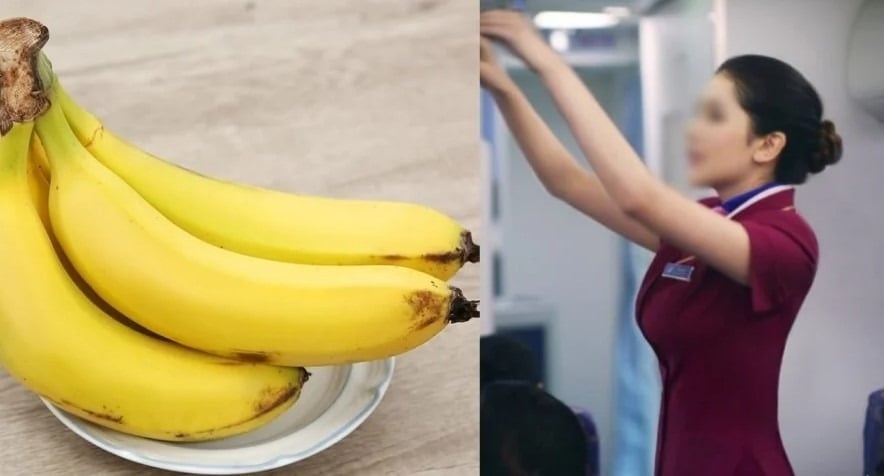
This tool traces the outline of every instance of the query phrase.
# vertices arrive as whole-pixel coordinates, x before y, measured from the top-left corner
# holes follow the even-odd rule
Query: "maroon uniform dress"
[[[727,216],[746,228],[750,241],[749,285],[740,284],[670,244],[662,243],[640,287],[636,305],[638,325],[658,356],[663,386],[657,445],[655,476],[793,476],[793,472],[783,446],[778,427],[778,380],[783,353],[789,331],[814,278],[818,259],[818,246],[814,233],[794,208],[794,188],[786,186],[777,186],[761,192]],[[710,208],[720,205],[720,200],[713,198],[699,201]],[[686,273],[672,273],[672,263]]]

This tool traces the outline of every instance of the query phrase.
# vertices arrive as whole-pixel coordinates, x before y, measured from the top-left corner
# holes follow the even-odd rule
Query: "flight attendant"
[[[494,10],[481,15],[481,82],[492,96],[531,167],[549,192],[612,230],[656,253],[637,295],[638,325],[658,356],[663,384],[655,475],[660,476],[793,476],[780,436],[777,412],[779,371],[787,336],[817,270],[818,248],[814,233],[795,208],[795,186],[839,160],[843,146],[832,122],[822,119],[823,107],[817,92],[800,73],[782,61],[762,56],[739,56],[722,63],[704,93],[688,132],[690,178],[694,185],[712,187],[718,196],[693,202],[653,176],[573,70],[546,44],[523,15],[514,11]],[[494,58],[487,37],[501,42],[540,76],[594,173],[577,164]]]

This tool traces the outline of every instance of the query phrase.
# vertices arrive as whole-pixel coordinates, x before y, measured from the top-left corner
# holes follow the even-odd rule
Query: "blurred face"
[[[755,171],[757,165],[752,157],[757,150],[757,140],[751,138],[751,121],[749,116],[741,107],[738,101],[734,83],[725,75],[717,74],[710,82],[697,104],[695,114],[689,127],[688,140],[689,179],[694,186],[717,188],[742,181]]]

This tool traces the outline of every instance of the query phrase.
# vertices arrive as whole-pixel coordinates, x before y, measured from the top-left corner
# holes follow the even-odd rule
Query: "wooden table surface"
[[[46,50],[67,89],[118,133],[157,155],[205,173],[282,190],[350,197],[397,199],[429,205],[453,216],[481,237],[479,218],[477,3],[458,0],[362,0],[118,1],[1,0],[0,17],[27,16],[45,23],[52,34]],[[377,411],[354,433],[330,449],[303,462],[262,475],[454,475],[478,473],[478,322],[451,326],[430,343],[400,358],[392,387]],[[0,369],[0,473],[4,475],[91,475],[166,474],[107,454],[74,435],[53,418],[35,397]],[[455,280],[469,296],[479,296],[477,265],[468,265]]]

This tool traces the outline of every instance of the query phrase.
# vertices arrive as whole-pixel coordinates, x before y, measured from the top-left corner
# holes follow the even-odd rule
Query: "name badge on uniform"
[[[662,276],[668,278],[682,281],[689,282],[692,274],[694,270],[694,266],[678,263],[671,262],[666,264],[662,273]]]

